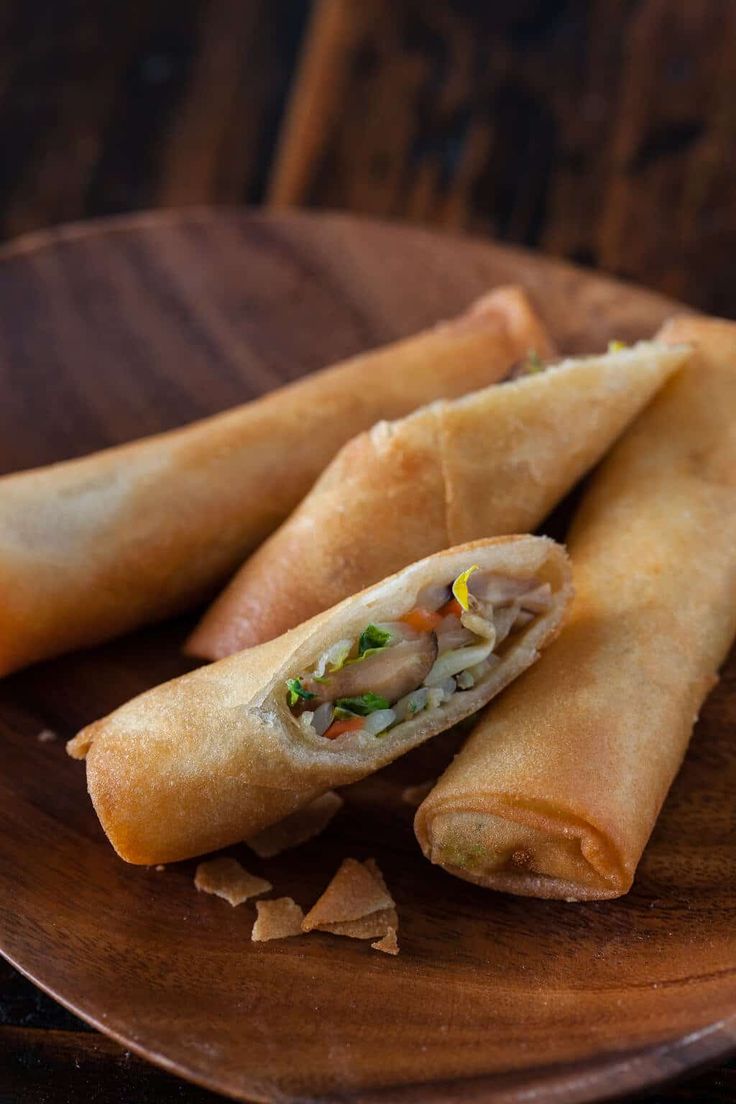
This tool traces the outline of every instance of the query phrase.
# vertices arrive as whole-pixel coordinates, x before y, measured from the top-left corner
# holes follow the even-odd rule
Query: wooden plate
[[[592,1101],[662,1079],[722,1054],[736,1043],[736,756],[733,664],[706,706],[691,750],[628,898],[608,903],[570,904],[503,897],[452,879],[419,857],[402,786],[428,778],[450,751],[446,742],[425,748],[348,792],[348,805],[321,839],[268,863],[246,862],[304,905],[314,900],[343,855],[376,856],[399,900],[402,954],[393,960],[358,942],[319,935],[260,946],[248,941],[254,912],[193,891],[191,863],[160,870],[127,867],[108,848],[85,794],[83,769],[64,755],[63,741],[82,725],[145,688],[186,668],[177,651],[189,624],[181,621],[25,672],[0,685],[0,941],[3,953],[33,980],[95,1026],[163,1067],[241,1100],[399,1101]],[[651,294],[510,249],[347,217],[193,211],[92,224],[28,238],[6,250],[0,269],[0,465],[11,470],[85,452],[223,408],[322,364],[449,316],[487,286],[514,279],[529,286],[564,349],[582,350],[651,333],[674,305]],[[60,733],[56,743],[36,739],[44,727]]]

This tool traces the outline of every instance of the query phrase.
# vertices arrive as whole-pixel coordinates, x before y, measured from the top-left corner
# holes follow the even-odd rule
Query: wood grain
[[[175,204],[257,201],[261,196],[307,8],[300,0],[128,0],[123,5],[77,0],[72,4],[6,2],[0,10],[0,128],[5,152],[0,167],[0,234],[5,237],[87,215]]]
[[[705,708],[691,752],[647,851],[633,893],[618,901],[577,905],[503,897],[451,879],[420,859],[402,787],[434,776],[452,752],[454,736],[437,741],[347,791],[347,804],[321,839],[266,863],[240,853],[246,865],[304,905],[312,903],[343,856],[376,856],[398,900],[403,954],[390,961],[356,942],[316,935],[260,947],[248,942],[253,910],[194,893],[192,862],[157,871],[127,867],[108,848],[84,793],[83,771],[63,753],[63,738],[132,694],[185,668],[177,650],[189,625],[180,621],[27,671],[0,684],[0,729],[5,767],[0,778],[0,943],[3,953],[67,1005],[131,1050],[202,1084],[245,1100],[468,1101],[590,1101],[672,1077],[736,1046],[736,843],[731,812],[736,766],[733,740],[736,665],[731,664]],[[6,470],[67,455],[214,410],[339,356],[416,329],[459,307],[490,284],[516,278],[529,285],[564,349],[600,348],[608,338],[649,334],[673,308],[666,300],[512,250],[344,217],[199,213],[157,216],[38,236],[6,251],[0,266],[0,461]],[[43,727],[58,731],[59,741],[38,742]]]
[[[642,282],[716,313],[736,314],[731,258],[736,244],[736,207],[732,190],[731,153],[736,132],[732,76],[736,62],[736,7],[728,0],[522,0],[513,4],[447,3],[442,0],[365,0],[316,0],[271,178],[270,200],[275,204],[310,204],[492,233],[494,237],[537,247]]]
[[[731,166],[736,123],[732,90],[736,59],[736,7],[731,0],[527,0],[492,4],[471,0],[134,0],[121,5],[82,0],[67,4],[7,0],[0,8],[0,127],[5,155],[0,166],[0,236],[7,237],[65,220],[172,204],[262,202],[334,207],[432,225],[481,231],[629,277],[713,312],[736,317],[732,258],[736,247],[736,207]]]

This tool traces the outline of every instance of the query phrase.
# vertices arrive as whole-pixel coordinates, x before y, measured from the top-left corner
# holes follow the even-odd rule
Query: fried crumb
[[[257,917],[253,927],[251,937],[252,941],[267,941],[302,935],[302,922],[305,914],[292,898],[285,897],[277,899],[256,901]]]
[[[393,927],[389,927],[383,938],[371,944],[372,949],[393,955],[398,955],[400,950],[397,938],[397,930]]]
[[[252,897],[271,890],[272,886],[268,881],[248,873],[237,860],[229,857],[219,857],[199,864],[195,873],[195,885],[198,891],[216,895],[226,900],[233,906],[239,905]]]
[[[343,862],[330,883],[304,919],[303,930],[308,931],[327,925],[357,920],[376,912],[394,907],[394,902],[376,865],[370,860],[364,864],[348,857]]]
[[[398,929],[398,916],[395,907],[376,911],[356,920],[321,924],[318,930],[341,936],[358,939],[373,939],[385,936],[391,928]]]

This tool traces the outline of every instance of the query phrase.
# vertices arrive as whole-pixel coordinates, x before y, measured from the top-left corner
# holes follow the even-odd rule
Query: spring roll
[[[384,422],[346,444],[297,509],[245,565],[208,612],[186,646],[189,653],[212,660],[269,639],[413,561],[445,547],[488,536],[531,531],[606,449],[684,359],[685,351],[650,342],[600,356],[566,360],[555,367],[451,401],[439,401],[393,424]]]
[[[532,662],[558,629],[570,595],[569,567],[563,548],[546,538],[526,536],[477,542],[443,552],[412,565],[275,640],[203,668],[151,690],[81,732],[69,745],[70,755],[86,758],[88,788],[103,828],[120,856],[132,863],[161,863],[186,858],[246,839],[297,810],[327,790],[361,778],[479,709]],[[506,598],[493,607],[475,597],[477,587]]]
[[[414,829],[426,856],[458,876],[488,887],[525,895],[577,899],[613,898],[627,892],[661,807],[685,753],[695,720],[736,631],[736,323],[682,317],[665,326],[659,337],[667,343],[694,342],[698,350],[617,445],[596,476],[576,516],[569,539],[576,593],[568,626],[539,666],[517,682],[496,708],[481,718],[469,741],[417,812]]]
[[[236,409],[180,429],[72,461],[0,478],[0,674],[71,649],[93,644],[180,611],[206,597],[293,508],[341,445],[381,417],[401,416],[428,400],[462,393],[500,378],[532,346],[549,351],[549,340],[520,288],[502,288],[480,300],[462,317],[411,338],[359,356]]]

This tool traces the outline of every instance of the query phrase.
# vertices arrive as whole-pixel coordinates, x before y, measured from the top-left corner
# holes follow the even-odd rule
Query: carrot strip
[[[453,615],[460,618],[463,612],[462,607],[457,599],[453,597],[443,606],[437,611],[443,618],[449,615]]]
[[[337,720],[332,723],[324,733],[324,737],[328,739],[334,739],[348,732],[358,731],[363,728],[364,722],[362,718]]]
[[[399,619],[415,630],[421,632],[430,632],[435,630],[441,622],[444,616],[441,613],[428,610],[421,607],[415,607]]]

